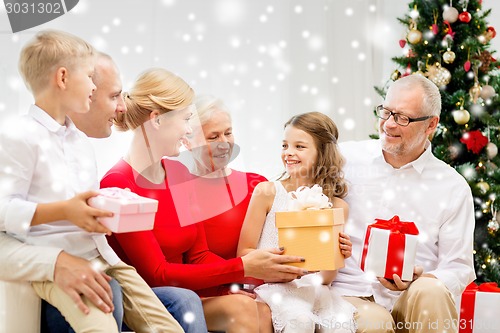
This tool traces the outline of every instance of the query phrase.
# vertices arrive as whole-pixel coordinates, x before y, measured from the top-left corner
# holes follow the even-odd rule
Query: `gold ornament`
[[[478,82],[475,82],[473,86],[473,87],[470,88],[469,93],[470,96],[473,103],[476,104],[477,102],[477,100],[481,92],[481,87]]]
[[[490,190],[490,186],[487,182],[483,181],[481,181],[476,184],[476,188],[480,191],[481,194],[485,194]]]
[[[391,79],[391,80],[395,81],[399,79],[401,77],[401,73],[397,70],[394,70],[390,77]]]
[[[470,119],[470,113],[462,107],[458,110],[456,110],[452,111],[452,115],[455,122],[460,125],[464,125],[467,124]]]
[[[450,82],[451,78],[451,73],[445,68],[440,66],[442,65],[438,62],[433,65],[427,67],[427,71],[425,75],[433,82],[439,87],[447,85]]]
[[[486,100],[492,98],[496,93],[493,87],[489,85],[484,85],[486,86],[483,86],[480,93],[480,97],[484,100]]]
[[[497,156],[498,152],[498,148],[494,143],[490,142],[489,142],[486,147],[486,151],[487,157],[488,159],[492,159]]]
[[[416,71],[411,74],[415,75],[419,75],[424,76],[426,75],[420,70]]]
[[[412,44],[417,44],[421,42],[422,38],[422,34],[419,30],[415,29],[413,29],[408,32],[407,37],[408,42]]]
[[[456,57],[455,53],[448,48],[446,52],[443,55],[443,61],[448,64],[449,64],[453,63]]]

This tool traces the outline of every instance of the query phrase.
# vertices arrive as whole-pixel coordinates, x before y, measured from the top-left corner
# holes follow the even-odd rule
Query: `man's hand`
[[[301,268],[285,264],[287,263],[297,263],[304,262],[304,258],[296,256],[283,255],[285,249],[257,249],[259,250],[254,250],[241,257],[243,262],[245,277],[251,277],[263,280],[267,282],[289,282],[308,273],[307,271]]]
[[[86,192],[77,194],[72,198],[66,201],[64,208],[66,218],[77,226],[89,232],[105,233],[111,236],[111,231],[103,225],[98,222],[97,217],[112,217],[113,213],[108,211],[97,209],[89,206],[87,202],[90,198],[100,194],[95,191],[88,191]]]
[[[112,301],[112,291],[109,282],[112,279],[108,275],[101,271],[96,270],[88,260],[73,256],[65,252],[61,252],[56,261],[54,276],[54,283],[72,298],[77,306],[83,313],[88,314],[89,309],[82,300],[83,295],[105,313],[113,312],[114,308]]]
[[[413,276],[412,281],[402,281],[400,277],[396,274],[393,274],[393,282],[385,278],[379,277],[378,278],[379,282],[385,287],[390,290],[395,291],[403,291],[407,289],[410,285],[410,284],[421,276],[423,272],[423,267],[417,265],[414,268]]]

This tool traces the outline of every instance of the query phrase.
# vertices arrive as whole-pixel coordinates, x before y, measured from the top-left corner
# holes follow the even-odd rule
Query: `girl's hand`
[[[352,254],[352,242],[350,241],[350,237],[346,234],[341,232],[340,234],[339,232],[339,245],[342,253],[346,259],[350,257]]]
[[[257,298],[256,297],[256,295],[254,292],[250,292],[240,288],[241,287],[237,284],[233,284],[229,290],[228,291],[228,295],[237,294],[239,294],[247,296],[253,299]]]

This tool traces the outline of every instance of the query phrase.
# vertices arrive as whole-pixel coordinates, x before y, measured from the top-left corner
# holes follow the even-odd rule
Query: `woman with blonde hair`
[[[278,249],[256,251],[243,257],[226,260],[209,251],[202,223],[183,223],[189,215],[190,194],[197,189],[189,188],[190,173],[182,164],[163,157],[179,155],[181,144],[191,132],[189,120],[196,111],[193,105],[194,92],[188,84],[179,77],[163,69],[153,68],[140,75],[130,92],[124,94],[128,111],[115,121],[120,130],[133,130],[133,137],[128,152],[102,179],[100,187],[114,187],[127,188],[140,195],[156,199],[159,203],[153,230],[149,231],[114,234],[110,242],[122,259],[135,267],[139,273],[152,287],[163,286],[174,286],[192,289],[200,294],[208,330],[231,332],[257,332],[259,325],[258,311],[254,299],[245,294],[228,294],[220,296],[216,290],[218,286],[240,280],[247,276],[269,280],[290,280],[305,273],[300,269],[280,263],[299,262],[300,258],[282,255]]]

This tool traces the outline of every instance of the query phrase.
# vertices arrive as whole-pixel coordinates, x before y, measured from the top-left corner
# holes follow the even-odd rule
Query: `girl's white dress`
[[[258,296],[258,300],[265,302],[270,306],[274,328],[275,332],[314,332],[315,328],[322,332],[348,333],[357,331],[354,319],[355,307],[345,300],[329,286],[321,284],[321,278],[317,273],[313,273],[288,283],[269,283],[261,285],[254,290]],[[280,181],[275,181],[276,193],[272,207],[266,218],[257,248],[278,248],[278,231],[275,224],[275,212],[286,211],[288,198],[287,193]]]

